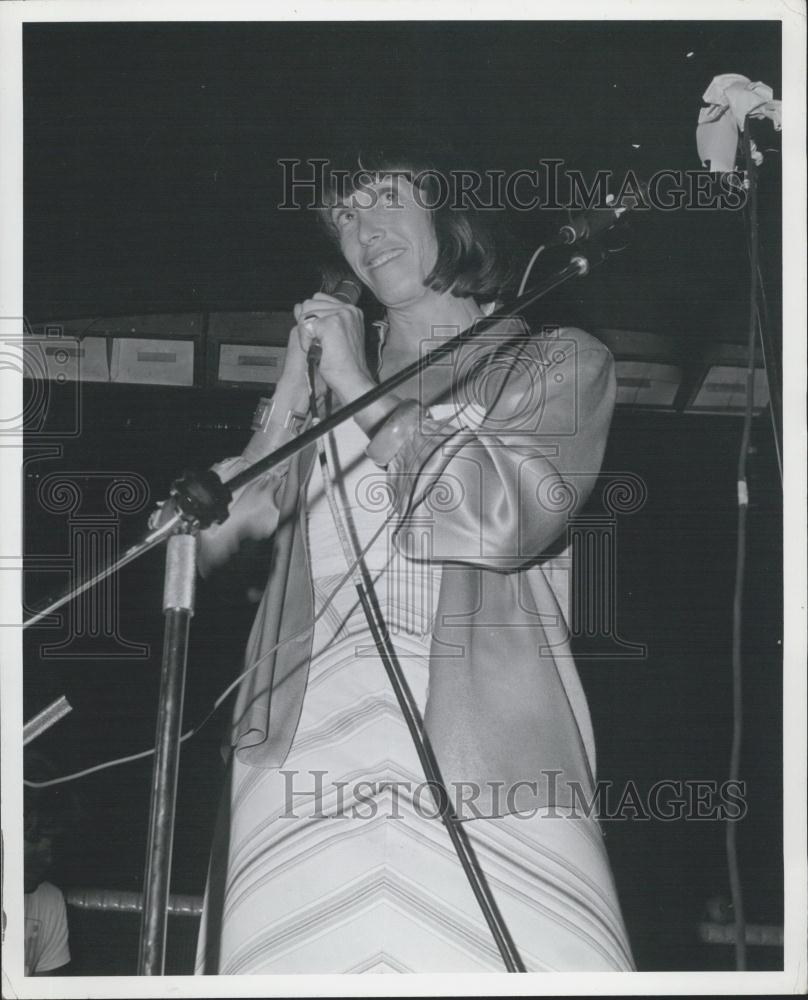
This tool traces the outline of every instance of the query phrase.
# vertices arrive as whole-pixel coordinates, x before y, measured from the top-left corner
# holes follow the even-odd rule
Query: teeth
[[[388,252],[387,252],[378,257],[373,259],[367,266],[371,269],[378,267],[390,260],[399,255],[403,251],[397,250],[393,250]]]

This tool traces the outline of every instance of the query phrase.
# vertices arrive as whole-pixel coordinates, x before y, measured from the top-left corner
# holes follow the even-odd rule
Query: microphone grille
[[[361,286],[355,278],[344,277],[338,281],[331,294],[336,298],[349,304],[354,305],[358,302],[362,291]]]

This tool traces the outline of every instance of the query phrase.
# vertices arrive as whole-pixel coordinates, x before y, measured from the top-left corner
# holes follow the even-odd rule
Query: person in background
[[[60,794],[50,788],[37,788],[26,785],[24,791],[24,858],[25,974],[35,976],[44,975],[67,974],[71,960],[65,899],[60,889],[46,879],[54,865],[58,842],[64,828],[65,807]],[[43,781],[53,776],[53,770],[45,758],[34,754],[25,759],[25,776],[30,781]]]

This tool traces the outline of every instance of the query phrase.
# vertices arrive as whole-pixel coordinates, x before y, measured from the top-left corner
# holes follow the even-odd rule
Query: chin
[[[429,289],[422,283],[408,283],[391,288],[380,288],[373,293],[382,305],[389,308],[402,307],[416,302],[422,299],[429,293]]]

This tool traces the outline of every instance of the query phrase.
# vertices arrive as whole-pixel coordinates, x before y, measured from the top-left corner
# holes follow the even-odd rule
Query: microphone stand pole
[[[152,778],[150,811],[144,880],[144,894],[139,943],[138,975],[164,975],[166,935],[182,716],[190,620],[193,614],[196,570],[196,528],[184,522],[172,533],[167,545],[163,605],[165,623],[157,722],[155,759]]]

